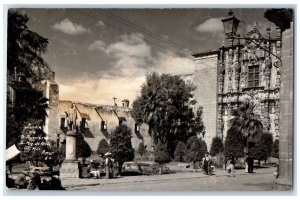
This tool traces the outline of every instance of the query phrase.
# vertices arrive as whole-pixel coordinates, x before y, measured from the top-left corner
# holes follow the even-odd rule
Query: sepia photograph
[[[161,8],[106,8],[101,6],[48,8],[27,5],[10,7],[4,11],[7,22],[4,27],[6,38],[4,65],[5,93],[5,155],[4,162],[6,174],[4,190],[14,193],[32,191],[38,191],[125,192],[244,192],[255,191],[266,192],[293,191],[294,187],[294,90],[294,26],[295,6],[239,7],[229,7]]]

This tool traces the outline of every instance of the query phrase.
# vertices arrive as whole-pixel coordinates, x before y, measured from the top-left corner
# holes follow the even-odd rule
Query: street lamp
[[[234,38],[236,35],[237,31],[240,21],[239,19],[234,16],[232,11],[231,9],[228,13],[229,17],[228,17],[224,19],[222,19],[223,24],[224,28],[225,34],[229,39],[234,39]]]
[[[231,9],[228,13],[229,16],[227,18],[223,19],[222,20],[225,33],[226,37],[227,40],[228,38],[231,42],[231,46],[233,46],[233,42],[235,38],[236,39],[239,41],[242,40],[251,41],[278,59],[280,63],[282,62],[280,57],[272,53],[270,49],[268,49],[261,45],[261,43],[257,41],[263,41],[267,42],[274,41],[281,41],[281,39],[280,39],[262,38],[264,37],[258,38],[245,37],[240,37],[240,36],[237,32],[240,22],[244,23],[245,25],[245,22],[240,20],[233,15],[233,11]]]

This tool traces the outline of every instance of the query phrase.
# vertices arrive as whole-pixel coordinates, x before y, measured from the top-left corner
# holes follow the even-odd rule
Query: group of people
[[[105,178],[108,179],[112,178],[112,177],[116,176],[117,168],[117,163],[113,161],[115,160],[109,157],[106,157],[105,160],[102,161],[104,162],[100,162],[98,167],[97,168],[92,159],[90,162],[88,166],[84,171],[86,171],[82,174],[86,174],[82,177],[84,178],[88,178],[92,176],[92,177],[99,178],[101,177],[101,172],[105,171]]]
[[[253,173],[254,163],[254,157],[250,155],[249,154],[248,152],[244,158],[245,166],[245,172],[248,173]],[[230,175],[230,176],[234,176],[235,167],[234,166],[235,162],[234,164],[234,159],[233,157],[229,160],[228,161],[226,167],[226,169]]]

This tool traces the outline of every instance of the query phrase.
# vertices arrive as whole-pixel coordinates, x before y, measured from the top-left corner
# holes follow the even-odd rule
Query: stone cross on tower
[[[114,106],[118,105],[116,103],[116,99],[118,98],[114,97],[112,98],[114,101]]]

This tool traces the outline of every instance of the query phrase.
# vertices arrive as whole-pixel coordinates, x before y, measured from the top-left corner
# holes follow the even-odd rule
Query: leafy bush
[[[211,146],[210,153],[212,156],[216,156],[219,153],[224,151],[224,146],[221,138],[217,137],[214,137],[212,140],[212,144]]]
[[[224,153],[226,157],[232,157],[236,158],[243,157],[244,155],[244,140],[242,134],[234,127],[230,127],[227,132],[227,135],[225,140],[225,144]]]
[[[259,148],[258,151],[257,159],[262,160],[267,160],[271,155],[273,143],[273,138],[272,134],[268,133],[265,133],[261,135],[261,140],[258,147]]]
[[[223,152],[221,152],[215,155],[213,165],[215,165],[215,166],[220,168],[224,166],[222,165],[225,164],[225,157]]]
[[[186,161],[191,162],[193,162],[195,166],[196,161],[197,162],[203,161],[202,160],[204,156],[207,151],[207,146],[204,140],[200,140],[195,136],[193,136],[188,139],[187,145]]]
[[[279,158],[279,141],[280,140],[276,139],[273,144],[272,149],[271,156],[275,158]]]
[[[165,144],[163,144],[160,142],[159,141],[155,149],[154,156],[154,161],[160,164],[162,164],[167,163],[171,161],[171,158],[168,152],[167,145]]]
[[[186,160],[184,159],[186,152],[186,145],[182,142],[179,141],[177,145],[174,153],[175,161],[179,162],[183,162]]]
[[[97,154],[102,155],[103,155],[107,152],[109,151],[109,145],[107,141],[105,140],[107,139],[102,139],[98,144],[97,150]]]
[[[201,146],[201,150],[200,152],[201,156],[201,160],[203,158],[208,151],[206,142],[204,140],[200,140]]]

